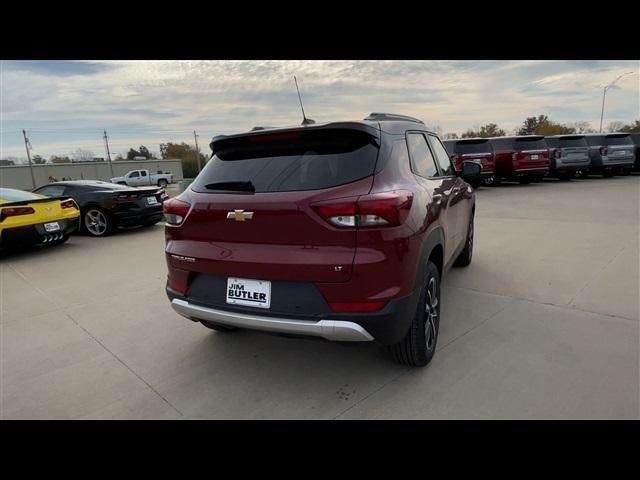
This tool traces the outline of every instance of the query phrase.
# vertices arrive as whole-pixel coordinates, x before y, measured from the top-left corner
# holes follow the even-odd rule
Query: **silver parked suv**
[[[586,174],[589,170],[590,165],[589,146],[583,134],[573,134],[569,135],[557,135],[544,137],[549,148],[550,160],[550,170],[548,176],[557,178],[561,180],[568,180],[578,172]]]
[[[635,158],[635,147],[633,142],[628,133],[601,133],[597,134],[584,134],[590,149],[589,153],[591,161],[589,174],[598,174],[609,178],[615,174],[621,174],[628,175],[632,170]]]

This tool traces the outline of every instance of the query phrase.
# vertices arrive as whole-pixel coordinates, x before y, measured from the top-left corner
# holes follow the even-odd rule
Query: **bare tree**
[[[589,122],[585,121],[577,121],[571,124],[571,125],[575,130],[576,133],[595,133],[596,131],[591,126]]]
[[[78,148],[78,149],[74,151],[71,155],[75,163],[76,162],[90,162],[92,161],[94,157],[94,153],[91,151]]]
[[[443,139],[447,140],[452,139],[458,139],[458,135],[455,133],[446,133],[443,135]]]
[[[625,127],[625,123],[620,121],[613,121],[608,124],[607,129],[608,132],[616,132],[620,131]]]

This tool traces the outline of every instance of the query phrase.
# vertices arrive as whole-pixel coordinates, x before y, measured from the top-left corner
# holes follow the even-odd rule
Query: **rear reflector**
[[[35,213],[35,210],[31,207],[9,207],[7,208],[3,208],[0,212],[0,221],[4,220],[6,217],[15,216],[26,215]]]
[[[180,225],[188,213],[190,208],[190,203],[175,199],[169,199],[163,202],[163,210],[166,222],[172,225]]]
[[[346,303],[329,303],[331,309],[335,312],[352,312],[350,313],[359,312],[372,312],[377,311],[381,309],[386,305],[387,301],[377,301],[373,302],[368,302]]]
[[[401,225],[407,217],[412,204],[413,194],[408,191],[393,191],[331,201],[321,202],[311,205],[321,217],[334,226],[344,228],[390,227]]]
[[[169,279],[168,282],[168,286],[169,288],[178,292],[184,295],[187,292],[188,288],[187,284],[177,282],[177,281]]]

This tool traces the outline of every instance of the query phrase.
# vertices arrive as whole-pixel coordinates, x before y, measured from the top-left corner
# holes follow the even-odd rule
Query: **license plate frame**
[[[225,297],[226,303],[234,305],[248,306],[258,308],[269,309],[271,304],[271,281],[250,279],[234,277],[227,277],[227,287]]]

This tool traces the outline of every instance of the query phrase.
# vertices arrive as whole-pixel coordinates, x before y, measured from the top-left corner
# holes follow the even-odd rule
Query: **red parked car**
[[[448,151],[453,157],[454,165],[457,171],[462,171],[464,161],[472,161],[480,164],[482,168],[481,178],[483,184],[491,186],[494,182],[494,164],[495,162],[493,148],[491,144],[487,138],[467,138],[463,139],[447,140],[443,142]]]
[[[533,181],[540,181],[548,173],[550,164],[549,149],[543,136],[529,135],[527,136],[499,137],[489,138],[495,152],[495,178],[494,185],[499,184],[502,180],[517,181],[522,184],[527,184]]]
[[[236,135],[215,137],[211,143],[212,158],[186,191],[164,203],[166,225],[167,294],[176,312],[217,331],[248,329],[345,341],[376,341],[388,346],[395,359],[407,365],[426,365],[434,355],[439,328],[441,278],[451,264],[468,265],[472,259],[475,200],[473,189],[462,179],[478,180],[481,166],[468,162],[461,173],[456,172],[442,143],[421,121],[400,115],[372,114],[362,121],[306,125],[289,128],[262,129]]]

